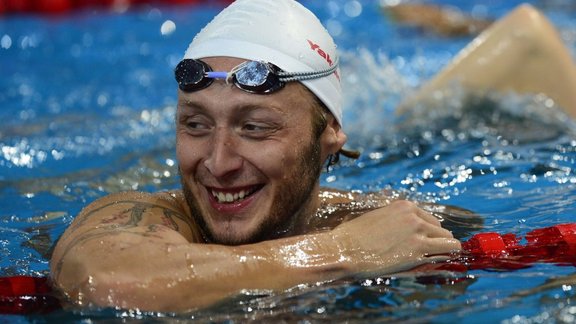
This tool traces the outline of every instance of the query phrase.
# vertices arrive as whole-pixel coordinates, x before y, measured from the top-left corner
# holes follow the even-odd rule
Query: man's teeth
[[[243,199],[250,194],[250,192],[246,190],[241,190],[240,192],[234,193],[235,194],[229,193],[217,192],[213,190],[212,195],[217,199],[219,203],[229,203],[237,201]]]

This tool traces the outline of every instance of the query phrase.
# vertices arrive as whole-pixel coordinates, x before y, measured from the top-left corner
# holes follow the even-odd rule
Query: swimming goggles
[[[232,82],[240,89],[250,93],[261,94],[268,94],[283,88],[286,82],[308,80],[327,76],[335,72],[338,66],[337,62],[331,67],[327,69],[319,71],[290,73],[282,70],[274,64],[261,61],[246,61],[233,68],[230,72],[226,72],[212,71],[212,68],[206,63],[200,60],[192,59],[183,59],[177,66],[175,70],[175,77],[180,89],[185,92],[191,92],[203,89],[209,86],[216,79],[223,79],[228,83]]]

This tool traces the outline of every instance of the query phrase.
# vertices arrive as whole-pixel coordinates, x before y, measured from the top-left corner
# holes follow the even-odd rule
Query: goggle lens
[[[275,73],[280,69],[268,63],[253,61],[248,61],[237,69],[233,74],[234,83],[238,88],[251,93],[259,93],[264,94],[276,91],[283,87],[285,83],[281,81]]]
[[[260,86],[264,84],[269,73],[267,68],[263,63],[253,61],[249,61],[242,66],[235,74],[236,80],[240,83],[247,86],[252,87],[256,87]]]
[[[175,77],[180,89],[183,91],[188,92],[196,91],[208,87],[213,81],[213,79],[205,77],[207,72],[211,71],[211,68],[204,62],[199,60],[183,59],[177,66],[175,70]]]

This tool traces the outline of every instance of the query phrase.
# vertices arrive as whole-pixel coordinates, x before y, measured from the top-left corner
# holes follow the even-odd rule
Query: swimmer
[[[434,216],[408,201],[396,201],[338,225],[317,216],[318,210],[329,205],[351,202],[352,194],[323,190],[319,186],[319,178],[326,162],[337,160],[340,154],[353,155],[343,148],[347,138],[343,130],[339,59],[333,40],[315,16],[295,0],[238,0],[225,9],[194,38],[174,72],[179,87],[176,117],[176,147],[182,190],[173,192],[147,193],[125,192],[104,197],[83,209],[57,243],[51,262],[51,279],[72,304],[84,306],[135,308],[151,311],[187,311],[207,306],[242,292],[282,291],[295,286],[352,277],[397,273],[423,264],[447,259],[450,253],[461,248],[460,243]]]
[[[398,273],[428,263],[446,260],[450,254],[461,249],[460,242],[431,214],[414,203],[380,195],[381,206],[348,216],[324,211],[354,203],[358,197],[351,193],[319,188],[319,177],[324,166],[338,160],[340,155],[354,157],[353,153],[343,148],[347,138],[343,130],[339,61],[334,42],[313,14],[294,0],[238,0],[218,14],[192,41],[175,71],[179,90],[176,117],[176,148],[182,189],[174,192],[146,193],[129,192],[113,194],[95,201],[82,210],[57,243],[50,264],[52,281],[71,303],[80,306],[135,308],[146,311],[184,312],[208,306],[241,293],[265,293],[284,290],[297,286],[341,279]]]
[[[487,28],[492,22],[491,20],[474,18],[451,6],[440,6],[431,4],[411,3],[397,3],[387,4],[384,0],[381,5],[382,11],[394,21],[403,25],[417,27],[427,31],[431,31],[439,35],[447,37],[457,37],[475,35]]]
[[[401,114],[415,112],[414,105],[419,105],[433,109],[437,98],[450,97],[455,84],[464,88],[469,95],[480,96],[495,92],[504,94],[509,93],[544,95],[550,99],[570,117],[576,118],[576,70],[571,53],[564,44],[558,32],[543,14],[528,4],[524,4],[486,29],[456,56],[454,60],[399,106],[397,112]],[[412,114],[411,117],[418,118]]]

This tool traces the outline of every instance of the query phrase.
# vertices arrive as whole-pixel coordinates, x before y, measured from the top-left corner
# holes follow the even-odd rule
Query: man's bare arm
[[[482,95],[490,91],[506,92],[510,91],[528,94],[544,94],[552,99],[572,117],[576,117],[576,93],[573,89],[576,85],[576,69],[570,52],[552,23],[541,12],[527,4],[518,7],[512,12],[495,23],[472,41],[468,46],[458,53],[454,60],[399,106],[397,112],[401,114],[407,113],[412,106],[422,103],[431,108],[435,99],[440,93],[450,96],[449,90],[458,84],[475,95]]]
[[[434,256],[461,247],[448,231],[442,229],[434,217],[407,202],[396,202],[385,208],[373,211],[326,232],[305,235],[241,246],[228,246],[198,243],[200,238],[187,221],[184,213],[174,204],[158,196],[133,193],[109,197],[94,203],[80,214],[58,243],[51,262],[52,275],[55,283],[73,302],[83,305],[110,306],[160,311],[185,311],[204,307],[247,290],[279,291],[304,283],[322,282],[354,275],[380,274],[401,271],[444,257]]]

